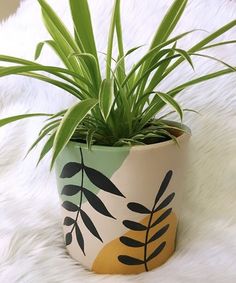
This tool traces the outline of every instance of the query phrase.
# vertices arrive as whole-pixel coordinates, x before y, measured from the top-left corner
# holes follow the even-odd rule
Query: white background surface
[[[48,159],[43,162],[36,171],[34,165],[37,160],[38,148],[27,160],[21,161],[27,148],[36,137],[42,122],[37,119],[0,129],[0,283],[75,282],[152,282],[183,283],[208,282],[217,283],[226,282],[232,283],[236,282],[236,146],[236,73],[192,88],[183,93],[179,98],[186,108],[193,108],[201,113],[200,117],[189,113],[186,117],[186,122],[192,129],[191,156],[182,215],[179,230],[177,250],[174,256],[163,266],[147,274],[127,277],[117,276],[100,276],[87,272],[68,256],[64,247],[60,220],[59,203],[53,174],[48,173]],[[24,112],[53,111],[64,108],[74,102],[70,96],[53,87],[21,77],[13,77],[0,80],[0,117]],[[16,14],[0,27],[0,53],[9,54],[32,59],[37,42],[50,38],[42,25],[37,1],[26,0]],[[141,44],[147,44],[163,14],[172,1],[131,0],[123,2],[124,37],[127,48]],[[195,28],[202,28],[211,32],[228,22],[236,18],[236,1],[220,0],[193,0],[189,5],[176,33]],[[90,0],[98,43],[98,50],[105,51],[105,47],[109,15],[112,0]],[[166,90],[191,77],[223,67],[213,62],[196,59],[196,74],[192,73],[188,65],[184,65],[161,87]],[[235,46],[218,47],[210,53],[236,66]],[[69,22],[67,1],[57,0],[50,0],[62,18]],[[45,49],[41,61],[50,64],[59,64],[57,58],[53,56],[50,49]],[[198,39],[204,37],[205,33],[198,33],[185,39],[180,46],[190,46]],[[236,39],[236,28],[222,36],[222,40]]]

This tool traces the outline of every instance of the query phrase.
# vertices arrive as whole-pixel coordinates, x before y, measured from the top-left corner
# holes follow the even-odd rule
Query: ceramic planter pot
[[[148,271],[161,265],[173,254],[175,247],[176,232],[180,209],[186,160],[187,146],[190,134],[185,133],[178,137],[179,147],[172,141],[151,145],[115,148],[111,147],[95,146],[90,152],[85,145],[74,142],[70,142],[58,159],[56,166],[58,187],[62,205],[63,226],[66,244],[69,254],[87,268],[97,273],[116,274],[132,274]]]

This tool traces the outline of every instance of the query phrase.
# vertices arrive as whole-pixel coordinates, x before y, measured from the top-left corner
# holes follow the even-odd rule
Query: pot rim
[[[152,144],[144,145],[124,146],[123,147],[113,146],[93,145],[91,150],[106,151],[119,151],[121,152],[126,151],[132,149],[132,151],[141,151],[150,150],[155,148],[162,148],[171,145],[175,144],[173,140],[168,140],[168,141]],[[183,124],[182,123],[182,127],[184,127],[185,131],[181,135],[176,138],[179,144],[180,144],[184,141],[190,138],[192,134],[190,128]],[[73,144],[75,148],[79,148],[88,149],[87,146],[87,144],[73,141],[69,141],[68,145],[69,144]]]

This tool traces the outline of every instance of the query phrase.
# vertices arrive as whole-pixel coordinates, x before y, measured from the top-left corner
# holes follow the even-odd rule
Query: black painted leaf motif
[[[104,191],[108,192],[112,194],[120,196],[125,197],[111,181],[110,179],[100,172],[92,168],[86,167],[85,166],[85,170],[86,174],[91,182],[97,187]]]
[[[99,234],[95,226],[89,216],[82,210],[80,210],[81,216],[82,219],[85,225],[90,232],[97,238],[102,242],[103,242],[102,239]]]
[[[70,245],[72,242],[72,233],[67,233],[65,239],[66,245]]]
[[[123,237],[120,237],[120,242],[126,245],[126,246],[133,247],[143,247],[145,244],[141,242],[131,238],[125,236],[121,236]]]
[[[170,203],[173,199],[175,195],[175,193],[170,194],[156,209],[155,208],[155,212],[156,212],[166,207],[166,206],[170,204]]]
[[[79,211],[78,210],[78,206],[72,203],[73,202],[66,201],[64,202],[63,202],[62,206],[67,210],[73,212]]]
[[[151,260],[157,256],[159,255],[166,245],[166,242],[164,242],[158,246],[151,255],[147,258],[147,262]]]
[[[162,215],[158,217],[156,221],[151,225],[151,228],[159,224],[160,223],[170,215],[172,211],[172,208],[169,208],[169,209],[165,211]]]
[[[151,212],[150,210],[141,204],[133,202],[129,203],[127,204],[129,205],[127,205],[130,210],[141,214],[150,214]]]
[[[164,179],[156,196],[155,202],[155,206],[156,205],[166,190],[169,184],[173,174],[173,171],[169,170],[171,171],[168,171]]]
[[[70,178],[74,176],[76,174],[80,172],[82,168],[82,164],[74,162],[69,162],[71,163],[67,163],[64,167],[61,173],[60,178]]]
[[[137,231],[143,231],[147,230],[147,227],[144,225],[140,223],[128,220],[124,220],[123,223],[124,226],[132,230]]]
[[[125,255],[120,255],[119,257],[118,255],[118,260],[122,263],[128,265],[139,265],[144,264],[143,260],[142,260],[135,258]]]
[[[74,185],[67,185],[63,187],[61,194],[64,195],[68,196],[72,196],[76,194],[81,191],[81,187]]]
[[[84,239],[82,235],[81,231],[77,223],[76,222],[75,229],[77,241],[84,255],[85,255],[84,248]]]
[[[98,212],[105,216],[110,217],[114,219],[116,219],[117,218],[113,217],[107,209],[103,202],[93,193],[90,191],[84,188],[83,191],[86,198],[92,207]]]
[[[75,220],[70,217],[65,217],[63,225],[68,226],[70,226],[74,224],[75,222]]]
[[[169,224],[166,225],[154,234],[148,242],[149,243],[150,243],[158,239],[165,234],[169,227]]]

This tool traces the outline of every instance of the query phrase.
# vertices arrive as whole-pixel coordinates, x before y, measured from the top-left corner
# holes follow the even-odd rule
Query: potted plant
[[[210,43],[236,25],[236,20],[229,23],[196,44],[188,51],[177,47],[178,41],[197,30],[189,31],[173,37],[171,35],[186,7],[188,0],[175,0],[159,26],[149,49],[130,70],[126,69],[126,58],[141,47],[135,47],[124,53],[120,15],[120,0],[115,0],[111,20],[106,56],[106,66],[105,75],[101,72],[87,0],[69,0],[74,26],[74,37],[67,29],[45,0],[39,0],[45,25],[52,38],[47,41],[39,43],[36,49],[35,60],[39,57],[45,44],[50,45],[64,63],[65,68],[44,65],[15,57],[0,55],[0,60],[18,65],[0,68],[0,77],[16,74],[27,76],[55,85],[76,97],[79,101],[70,108],[54,114],[37,113],[33,114],[24,114],[0,120],[0,127],[21,119],[37,116],[47,116],[45,124],[29,152],[41,141],[46,140],[40,156],[39,162],[52,150],[51,169],[56,163],[58,189],[62,202],[63,225],[66,245],[71,256],[88,268],[99,273],[120,273],[124,274],[137,273],[150,270],[164,263],[174,251],[176,234],[182,190],[182,185],[188,141],[190,137],[190,129],[182,123],[184,111],[174,97],[190,86],[234,72],[235,68],[224,62],[200,52],[220,45],[236,43],[236,40],[214,43]],[[165,92],[158,90],[159,84],[183,62],[187,62],[193,67],[192,56],[199,56],[219,61],[225,68],[219,71],[196,78]],[[169,113],[163,116],[160,112],[164,106],[170,107],[180,116],[180,122],[166,120]],[[117,58],[113,58],[115,36],[117,40]],[[46,74],[54,75],[49,78]]]

